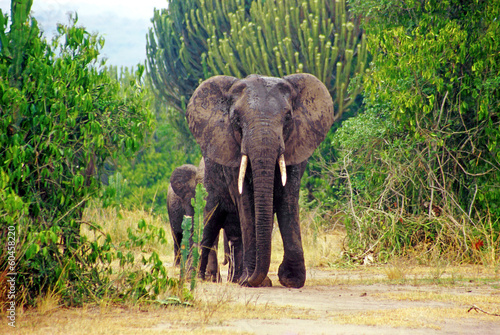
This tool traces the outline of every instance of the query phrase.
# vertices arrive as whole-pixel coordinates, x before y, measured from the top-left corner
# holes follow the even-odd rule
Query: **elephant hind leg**
[[[222,281],[219,269],[217,255],[219,237],[218,234],[209,253],[206,274],[206,280],[209,280],[213,282],[220,282]]]

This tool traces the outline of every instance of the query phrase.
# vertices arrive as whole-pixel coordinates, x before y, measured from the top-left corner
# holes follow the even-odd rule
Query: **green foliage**
[[[8,17],[0,12],[0,37],[2,44],[0,56],[0,195],[2,202],[0,213],[2,224],[15,225],[17,234],[17,285],[29,303],[33,303],[35,296],[48,290],[60,291],[68,303],[81,303],[82,295],[92,293],[91,286],[98,287],[103,278],[97,275],[95,262],[106,253],[80,235],[82,209],[91,197],[99,195],[100,186],[99,177],[106,160],[123,152],[129,156],[138,149],[146,134],[154,126],[154,119],[147,106],[147,98],[136,80],[122,87],[102,66],[97,59],[105,40],[76,25],[77,18],[73,18],[70,26],[58,25],[58,34],[50,44],[41,36],[36,20],[29,16],[31,1],[12,1],[12,23],[8,31]],[[79,290],[78,285],[87,285],[88,290]],[[4,268],[5,257],[3,252],[0,265]],[[3,233],[1,243],[5,245],[5,237]]]
[[[142,218],[138,223],[135,233],[130,227],[127,231],[128,235],[128,240],[120,243],[119,248],[116,249],[116,256],[113,255],[107,258],[111,260],[115,258],[119,260],[121,268],[117,274],[124,277],[124,287],[118,290],[120,294],[124,294],[124,300],[129,296],[134,300],[144,299],[153,300],[157,299],[158,295],[178,285],[176,281],[168,277],[165,267],[160,259],[159,254],[155,251],[150,253],[143,249],[148,244],[166,244],[166,235],[164,230],[147,223]],[[141,264],[149,270],[146,271],[141,269],[137,270],[134,260],[134,254],[130,251],[135,248],[140,248],[142,253],[150,254],[149,257],[142,255]],[[109,262],[108,272],[110,275],[113,271]],[[120,250],[127,250],[126,255]]]
[[[151,78],[157,94],[163,98],[172,107],[183,114],[188,100],[190,96],[198,84],[200,79],[204,79],[201,55],[206,51],[206,37],[190,36],[186,19],[189,15],[193,15],[201,2],[197,0],[174,0],[169,2],[168,9],[156,9],[152,19],[153,27],[149,31],[147,38],[147,60]]]
[[[361,89],[359,82],[352,90],[349,99],[347,92],[351,77],[361,75],[364,71],[367,59],[366,47],[357,20],[349,15],[345,1],[336,1],[334,5],[327,1],[306,1],[289,0],[285,1],[252,1],[249,11],[245,10],[244,4],[239,1],[233,1],[234,10],[228,13],[230,25],[228,31],[219,29],[218,23],[210,19],[210,9],[202,6],[200,13],[209,19],[203,22],[209,35],[207,57],[208,70],[206,75],[222,74],[243,77],[253,73],[279,77],[299,72],[307,72],[315,75],[328,87],[333,97],[337,113],[341,114],[352,102]]]
[[[143,67],[138,66],[137,70],[125,68],[118,70],[115,66],[108,69],[115,79],[119,81],[122,87],[126,87],[129,83],[139,81],[149,102],[151,100],[151,108],[156,116],[156,128],[154,133],[148,135],[136,155],[129,157],[121,155],[105,166],[108,171],[110,184],[121,179],[121,191],[118,197],[114,198],[114,204],[127,209],[141,209],[149,210],[159,215],[166,215],[166,196],[170,175],[176,167],[186,163],[196,163],[200,155],[198,147],[188,152],[183,144],[183,137],[178,131],[176,118],[179,114],[167,109],[160,99],[153,96],[150,78],[142,73]]]
[[[183,147],[185,152],[193,152],[197,146],[190,132],[184,119],[184,113],[188,100],[201,79],[204,79],[201,56],[205,49],[206,42],[202,39],[190,35],[185,18],[199,6],[199,0],[174,0],[168,2],[168,9],[156,10],[152,19],[153,27],[149,31],[146,45],[148,69],[155,95],[159,102],[166,102],[170,110],[167,121],[175,128],[181,138],[179,142]]]
[[[500,152],[497,147],[500,137],[498,107],[500,103],[500,64],[500,37],[500,24],[498,20],[500,13],[500,1],[494,1],[486,3],[445,1],[447,2],[429,2],[422,8],[416,6],[408,9],[418,21],[412,21],[415,26],[389,27],[371,38],[371,44],[382,48],[375,62],[378,66],[366,84],[370,97],[386,101],[392,106],[391,117],[400,123],[416,142],[425,148],[432,193],[422,195],[428,200],[434,198],[440,206],[446,206],[451,213],[458,214],[479,215],[489,210],[496,216],[500,216],[498,178]],[[456,206],[463,209],[451,209]]]
[[[444,251],[446,245],[453,245],[455,255],[470,256],[477,244],[474,240],[480,236],[483,244],[496,254],[500,228],[499,150],[500,122],[498,113],[500,104],[500,53],[500,23],[500,2],[446,1],[404,2],[388,0],[384,1],[352,1],[352,9],[366,17],[365,24],[369,48],[375,53],[370,76],[365,77],[365,113],[344,123],[335,136],[333,144],[339,148],[338,161],[328,167],[332,185],[338,185],[331,192],[341,199],[339,206],[350,214],[350,240],[363,251],[379,248],[391,254],[419,244]]]
[[[199,149],[187,154],[179,144],[181,140],[178,132],[167,122],[159,120],[158,125],[154,134],[136,156],[128,159],[123,157],[117,160],[116,168],[118,173],[122,174],[126,182],[120,204],[126,208],[136,208],[140,206],[146,209],[155,211],[154,213],[162,215],[166,213],[166,197],[168,186],[168,181],[174,169],[183,164],[190,163],[194,163],[199,155]]]
[[[149,244],[166,244],[166,235],[164,230],[147,223],[142,218],[135,229],[127,228],[128,239],[115,244],[110,235],[102,233],[102,227],[95,224],[88,226],[97,238],[89,240],[83,237],[81,246],[86,263],[95,264],[88,275],[84,276],[81,273],[63,288],[59,290],[67,302],[73,304],[80,304],[85,301],[106,298],[118,301],[154,301],[162,293],[178,286],[177,280],[169,278],[165,268],[156,251],[145,250]],[[139,250],[142,254],[140,263],[147,271],[137,267],[134,250]],[[116,260],[118,265],[112,265]],[[145,254],[151,254],[147,258]]]
[[[152,91],[151,78],[138,71],[144,68],[138,65],[138,70],[130,72],[128,68],[121,68],[119,72],[116,67],[110,67],[110,71],[117,80],[124,86],[131,82],[141,82],[146,95],[156,116],[156,130],[144,140],[144,144],[138,151],[136,155],[131,157],[120,156],[110,164],[109,169],[116,174],[123,175],[123,190],[122,195],[116,204],[129,209],[146,209],[160,215],[166,215],[166,197],[170,175],[176,167],[188,163],[194,163],[199,160],[200,152],[198,146],[188,150],[184,141],[185,135],[177,129],[185,126],[185,122],[179,120],[180,114],[168,109],[159,97],[155,97]]]

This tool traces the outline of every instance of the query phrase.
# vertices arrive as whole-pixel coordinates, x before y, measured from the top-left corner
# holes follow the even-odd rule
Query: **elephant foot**
[[[272,283],[271,279],[267,276],[265,278],[258,286],[253,286],[249,285],[248,280],[248,278],[251,276],[246,275],[242,275],[238,281],[241,286],[248,287],[272,287]]]
[[[278,275],[280,284],[286,287],[291,288],[299,288],[303,287],[305,283],[306,276],[305,265],[298,269],[294,269],[293,267],[286,267],[283,262],[279,268]]]

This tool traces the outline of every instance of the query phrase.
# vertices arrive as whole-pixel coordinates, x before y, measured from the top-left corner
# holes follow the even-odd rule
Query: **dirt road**
[[[288,289],[277,285],[271,288],[243,288],[236,285],[203,283],[198,290],[199,298],[215,308],[217,302],[232,305],[237,317],[219,318],[215,312],[212,319],[190,330],[209,333],[288,334],[489,334],[500,334],[500,316],[490,315],[485,313],[500,314],[500,282],[496,273],[486,273],[473,267],[451,268],[444,271],[436,279],[436,268],[419,267],[408,271],[403,277],[392,281],[387,280],[387,269],[381,268],[350,270],[325,270],[313,269],[308,273],[309,278],[305,287],[300,289]],[[236,306],[244,306],[262,310],[260,317],[244,317],[245,313],[237,312],[242,308]],[[177,324],[170,322],[156,325],[153,329],[161,331],[175,331]],[[177,331],[187,330],[190,326],[177,328]],[[271,277],[273,283],[277,283],[277,278]],[[478,309],[470,310],[475,305]]]
[[[305,286],[299,290],[281,287],[272,271],[270,276],[275,286],[270,288],[246,288],[233,284],[199,283],[195,295],[195,303],[190,307],[147,305],[115,305],[104,300],[99,304],[67,309],[57,305],[44,310],[28,311],[19,317],[16,329],[12,329],[3,322],[0,326],[0,334],[139,334],[143,335],[158,334],[340,334],[500,334],[500,277],[497,269],[488,269],[484,267],[402,267],[374,266],[349,269],[310,268]]]

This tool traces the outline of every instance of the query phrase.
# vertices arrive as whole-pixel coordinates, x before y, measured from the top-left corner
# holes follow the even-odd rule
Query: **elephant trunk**
[[[250,156],[252,166],[253,180],[255,215],[255,232],[256,254],[256,263],[254,271],[248,280],[248,286],[259,286],[266,277],[268,273],[271,259],[271,243],[273,224],[273,202],[274,180],[276,161],[276,157],[268,153],[261,153],[253,157]]]

